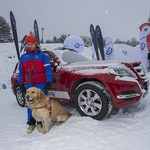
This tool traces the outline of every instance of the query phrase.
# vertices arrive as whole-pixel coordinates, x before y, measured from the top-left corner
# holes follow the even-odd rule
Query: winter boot
[[[38,131],[41,132],[43,131],[43,127],[42,123],[38,123],[37,126]]]
[[[33,132],[35,128],[35,125],[29,125],[28,129],[27,130],[28,135],[29,134]]]

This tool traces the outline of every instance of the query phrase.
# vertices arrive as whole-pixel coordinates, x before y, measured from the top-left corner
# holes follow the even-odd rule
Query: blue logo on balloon
[[[106,52],[107,55],[110,55],[113,51],[114,50],[110,47],[109,47]]]
[[[75,43],[75,48],[79,48],[80,46],[80,44],[79,43]]]
[[[127,53],[127,51],[126,50],[122,50],[122,53],[126,55]]]
[[[140,45],[140,49],[143,50],[145,49],[145,43],[141,43]]]

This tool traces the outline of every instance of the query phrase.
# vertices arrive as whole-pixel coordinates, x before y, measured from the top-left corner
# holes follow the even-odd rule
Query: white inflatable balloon
[[[65,40],[63,46],[64,44],[64,48],[68,49],[72,49],[80,53],[83,52],[84,48],[84,42],[80,36],[75,35],[72,35],[68,36]]]
[[[150,67],[150,65],[149,67],[150,63],[149,65],[148,53],[150,53],[149,49],[148,45],[149,47],[148,43],[149,45],[148,41],[149,43],[148,37],[150,33],[150,23],[142,23],[144,24],[140,25],[139,30],[140,28],[140,50],[142,59],[142,63],[143,63],[146,70],[148,70],[146,69]]]

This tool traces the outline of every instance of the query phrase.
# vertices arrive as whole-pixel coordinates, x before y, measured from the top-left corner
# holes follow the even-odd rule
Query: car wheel
[[[19,106],[24,107],[25,107],[26,104],[25,95],[21,90],[19,86],[17,89],[16,87],[15,96],[16,94],[16,99],[19,105]]]
[[[76,88],[75,93],[75,105],[77,110],[80,114],[82,116],[89,116],[95,119],[100,120],[106,117],[110,114],[113,107],[112,104],[111,98],[107,90],[104,86],[104,85],[98,82],[90,81],[88,81],[81,84]]]

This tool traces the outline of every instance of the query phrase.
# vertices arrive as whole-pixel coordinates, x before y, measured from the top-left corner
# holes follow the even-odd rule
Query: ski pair
[[[92,39],[92,40],[94,47],[97,59],[98,60],[100,60],[100,58],[99,54],[102,54],[101,55],[102,60],[105,60],[104,45],[103,39],[100,27],[99,26],[98,24],[94,30],[94,27],[92,23],[90,26],[90,32]],[[100,53],[99,52],[100,50]]]
[[[18,60],[20,60],[20,55],[25,45],[25,41],[26,35],[24,36],[21,42],[21,46],[19,50],[19,48],[17,30],[16,21],[14,16],[11,10],[10,13],[10,18],[12,30],[14,41],[16,49]],[[34,20],[34,33],[36,37],[38,43],[40,46],[40,39],[39,34],[38,25],[36,20]]]

